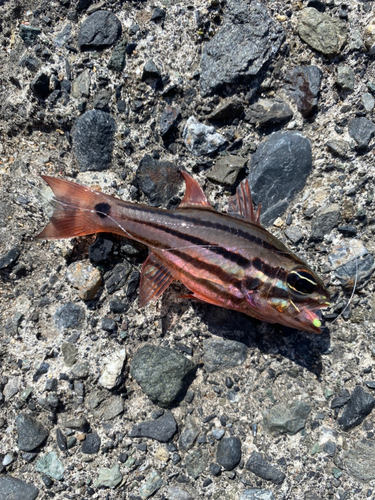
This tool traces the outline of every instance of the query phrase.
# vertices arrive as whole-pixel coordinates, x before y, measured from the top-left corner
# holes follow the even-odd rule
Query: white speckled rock
[[[104,387],[108,389],[113,389],[117,384],[122,371],[123,366],[126,359],[126,353],[125,348],[121,350],[112,354],[108,359],[105,367],[99,379],[99,383]]]

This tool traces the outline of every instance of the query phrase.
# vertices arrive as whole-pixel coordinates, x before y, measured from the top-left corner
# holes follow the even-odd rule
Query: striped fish
[[[248,181],[241,184],[229,203],[229,213],[220,213],[213,209],[198,183],[186,171],[180,171],[186,183],[185,196],[177,210],[170,211],[124,201],[66,180],[47,176],[42,176],[52,189],[56,200],[53,217],[37,238],[50,239],[68,238],[102,232],[111,232],[137,241],[149,247],[150,253],[142,268],[139,301],[141,307],[161,296],[174,279],[181,282],[193,293],[183,296],[241,312],[263,321],[281,324],[306,331],[320,333],[321,322],[316,311],[328,305],[329,294],[322,281],[305,262],[288,250],[286,246],[259,224],[260,208],[254,213]]]

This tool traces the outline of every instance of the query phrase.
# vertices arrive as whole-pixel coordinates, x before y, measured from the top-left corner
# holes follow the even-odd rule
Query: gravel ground
[[[0,1],[0,175],[0,320],[1,364],[0,387],[0,499],[155,499],[184,500],[199,498],[253,500],[375,499],[374,392],[374,242],[373,157],[375,74],[375,15],[372,1],[265,1],[261,4],[244,0],[178,1],[63,0],[53,1]],[[256,205],[262,201],[264,225],[317,271],[331,292],[331,307],[323,311],[324,333],[317,335],[259,322],[235,312],[178,298],[187,290],[174,282],[159,300],[140,309],[138,303],[139,276],[148,249],[112,234],[55,241],[33,240],[51,216],[51,193],[38,175],[60,176],[127,200],[174,209],[184,196],[184,184],[178,170],[182,166],[197,179],[215,208],[224,211],[239,182],[248,176]]]

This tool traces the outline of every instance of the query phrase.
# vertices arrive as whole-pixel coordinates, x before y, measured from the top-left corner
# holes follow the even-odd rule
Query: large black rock
[[[228,0],[223,24],[216,35],[204,46],[201,61],[201,69],[200,86],[202,95],[206,96],[220,91],[229,86],[236,90],[237,84],[245,84],[254,89],[259,88],[261,72],[277,52],[284,38],[284,33],[281,26],[277,25],[268,14],[264,6],[257,3],[250,3],[245,0]]]
[[[106,169],[110,166],[111,162],[113,147],[113,140],[116,127],[114,118],[109,114],[100,110],[94,109],[85,113],[77,119],[74,125],[72,134],[73,142],[73,148],[81,171],[85,171],[89,170],[96,171],[101,171]]]
[[[268,226],[285,211],[293,197],[304,188],[306,180],[312,169],[311,142],[301,134],[296,132],[278,132],[273,134],[259,146],[251,159],[250,166],[250,172],[248,177],[252,193],[253,201],[257,204],[262,203],[261,223]]]
[[[78,44],[81,50],[92,49],[101,49],[113,45],[120,38],[122,31],[121,23],[117,17],[112,12],[104,11],[97,11],[90,15],[83,23],[80,29],[78,40]]]

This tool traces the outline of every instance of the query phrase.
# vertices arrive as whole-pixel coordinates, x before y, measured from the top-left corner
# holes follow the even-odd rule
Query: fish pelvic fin
[[[143,307],[151,301],[159,298],[172,282],[173,278],[170,272],[164,264],[159,259],[155,254],[151,253],[143,264],[141,274],[139,298],[139,306]]]
[[[61,239],[109,231],[118,232],[112,228],[113,224],[110,215],[112,207],[114,204],[114,198],[99,192],[72,182],[58,178],[42,175],[43,180],[49,185],[53,192],[55,200],[52,201],[54,207],[54,211],[49,223],[36,238],[41,239]]]

